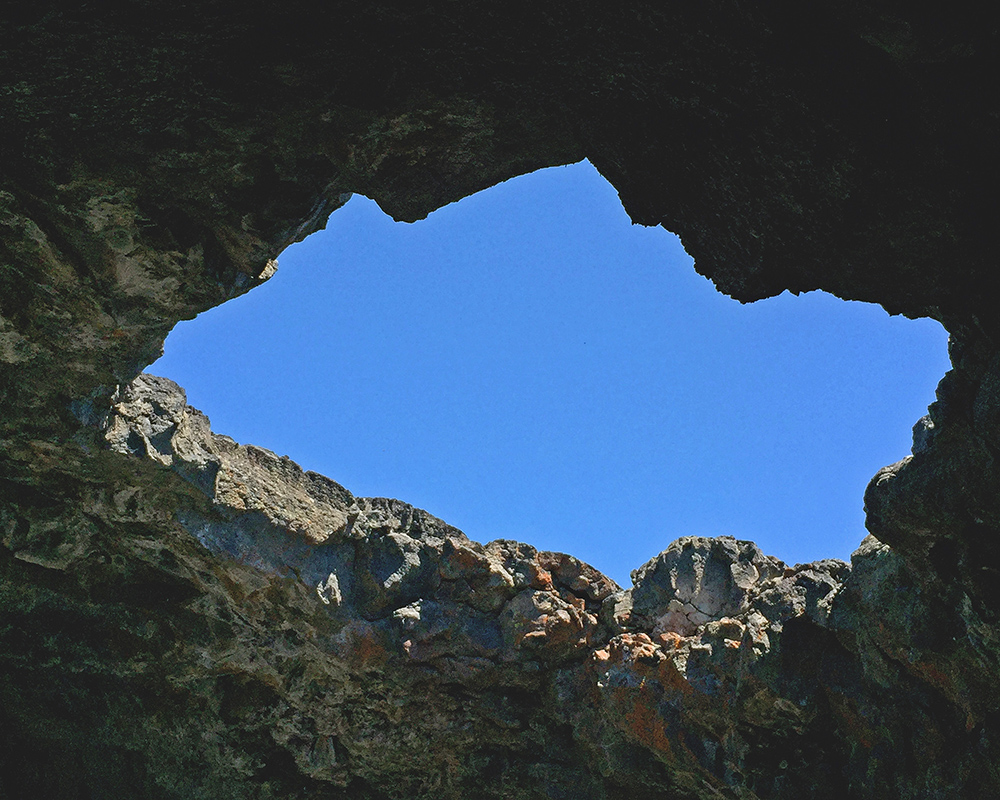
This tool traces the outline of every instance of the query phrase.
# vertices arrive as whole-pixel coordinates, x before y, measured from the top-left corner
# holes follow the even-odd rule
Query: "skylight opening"
[[[579,556],[627,586],[629,573],[681,535],[731,535],[750,540],[791,564],[826,557],[847,558],[865,534],[861,495],[876,470],[907,455],[911,425],[923,415],[947,363],[945,332],[937,322],[890,317],[879,306],[843,302],[825,294],[785,295],[742,307],[696,274],[678,239],[663,229],[632,226],[612,187],[586,162],[525,175],[438,210],[417,224],[394,223],[371,201],[357,195],[319,232],[282,253],[276,275],[252,292],[174,328],[162,358],[147,370],[174,379],[188,391],[189,402],[211,416],[213,431],[274,450],[341,483],[357,495],[393,496],[430,511],[479,541],[508,537]]]

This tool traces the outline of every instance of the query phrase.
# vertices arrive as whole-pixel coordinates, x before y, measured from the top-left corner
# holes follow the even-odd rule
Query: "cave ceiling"
[[[1000,609],[1000,384],[995,247],[997,12],[885,2],[739,3],[171,2],[115,4],[45,2],[4,9],[0,61],[0,625],[3,662],[0,797],[567,797],[989,797],[1000,779],[997,613]],[[741,301],[819,289],[946,325],[953,367],[915,433],[913,455],[875,475],[865,497],[870,534],[852,560],[787,568],[749,543],[688,537],[642,567],[627,592],[576,559],[510,542],[476,545],[446,523],[398,501],[362,497],[266,452],[213,434],[175,385],[138,374],[157,357],[172,325],[260,285],[284,248],[319,228],[356,191],[406,222],[512,176],[585,157],[613,184],[633,222],[672,230],[719,290]]]

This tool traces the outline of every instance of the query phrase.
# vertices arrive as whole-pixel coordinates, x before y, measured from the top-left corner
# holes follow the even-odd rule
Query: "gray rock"
[[[632,573],[632,619],[635,624],[652,629],[655,634],[670,631],[688,636],[710,621],[742,614],[749,606],[753,594],[760,584],[783,573],[785,565],[773,557],[765,556],[754,543],[731,538],[684,537],[671,544],[669,548]]]
[[[496,9],[480,4],[337,3],[308,11],[221,2],[138,4],[115,14],[94,13],[94,3],[12,4],[4,12],[0,234],[0,796],[241,800],[279,798],[487,800],[709,798],[988,798],[1000,787],[1000,640],[1000,370],[994,225],[996,27],[989,16],[932,4],[824,4],[801,13],[786,3],[564,4]],[[206,434],[207,422],[152,378],[127,386],[158,354],[171,327],[268,279],[281,249],[321,227],[352,190],[365,193],[395,218],[410,220],[511,176],[588,156],[613,183],[633,221],[677,231],[702,274],[739,301],[817,289],[947,325],[952,364],[907,459],[878,474],[866,494],[868,540],[846,567],[819,563],[772,575],[753,553],[731,544],[680,545],[626,593],[573,559],[507,541],[482,547],[404,502],[360,498],[270,452]]]

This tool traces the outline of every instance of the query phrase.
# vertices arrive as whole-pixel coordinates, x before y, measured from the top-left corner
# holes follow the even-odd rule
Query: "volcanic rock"
[[[4,9],[0,73],[0,798],[194,798],[987,798],[1000,794],[1000,468],[1000,379],[994,225],[997,29],[994,10],[881,3],[360,3],[150,2],[103,10],[90,3],[41,2]],[[683,537],[638,570],[627,590],[575,558],[507,540],[478,544],[448,524],[395,499],[364,498],[271,452],[216,434],[173,383],[144,374],[173,325],[266,282],[282,249],[316,230],[356,191],[373,198],[396,219],[409,220],[522,172],[585,158],[613,183],[633,221],[678,232],[701,273],[739,301],[819,289],[946,325],[952,366],[915,433],[913,453],[875,475],[865,495],[868,533],[848,564],[831,560],[788,567],[741,540]]]

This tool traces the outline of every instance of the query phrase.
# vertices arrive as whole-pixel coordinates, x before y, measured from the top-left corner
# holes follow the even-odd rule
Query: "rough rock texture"
[[[1000,361],[995,254],[997,12],[885,2],[523,3],[134,2],[109,12],[99,4],[44,2],[3,9],[0,83],[0,798],[580,797],[977,798],[1000,794],[1000,628]],[[520,172],[586,157],[615,185],[632,219],[677,231],[703,274],[740,301],[819,288],[946,324],[953,365],[914,436],[914,454],[876,474],[866,494],[869,535],[847,565],[832,560],[788,568],[744,541],[683,538],[638,570],[627,592],[576,559],[508,541],[479,545],[432,516],[394,500],[364,499],[271,453],[215,435],[172,383],[140,374],[173,324],[266,281],[282,248],[318,229],[351,192],[363,192],[399,219],[411,219]]]

